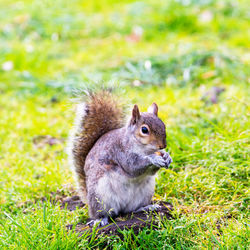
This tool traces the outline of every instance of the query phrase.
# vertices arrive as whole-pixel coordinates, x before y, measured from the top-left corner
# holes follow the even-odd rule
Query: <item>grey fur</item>
[[[132,125],[111,131],[102,136],[96,143],[87,156],[84,169],[86,175],[88,195],[87,196],[89,207],[90,216],[98,219],[109,216],[117,215],[122,212],[124,213],[133,211],[142,207],[149,205],[154,192],[154,174],[162,167],[167,167],[170,163],[169,157],[166,159],[153,153],[159,149],[151,145],[147,147],[138,142],[133,133],[139,122],[135,125]],[[161,144],[165,137],[165,128],[159,118],[151,116],[145,115],[143,122],[149,124],[152,130],[159,138]],[[156,126],[157,122],[162,126]],[[132,197],[123,198],[128,195]]]

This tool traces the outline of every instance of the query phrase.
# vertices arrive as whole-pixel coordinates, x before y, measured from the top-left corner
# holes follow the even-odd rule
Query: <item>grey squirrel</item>
[[[140,113],[137,105],[134,105],[131,116],[128,122],[126,123],[124,111],[117,98],[109,90],[102,90],[98,92],[88,92],[86,96],[86,100],[77,106],[75,130],[74,130],[70,140],[69,155],[77,180],[79,193],[81,200],[88,203],[90,217],[93,218],[93,223],[100,222],[102,226],[108,224],[108,218],[116,216],[121,213],[131,212],[145,209],[146,210],[155,209],[156,205],[150,205],[152,197],[154,193],[155,181],[155,173],[162,167],[167,168],[172,161],[170,155],[163,150],[166,146],[166,136],[165,125],[158,117],[158,106],[154,103],[149,107],[147,112]]]

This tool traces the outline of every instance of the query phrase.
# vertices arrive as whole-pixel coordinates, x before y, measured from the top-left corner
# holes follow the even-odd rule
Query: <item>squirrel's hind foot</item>
[[[156,204],[152,204],[154,205],[148,205],[140,208],[133,212],[136,213],[142,212],[157,211],[160,207],[160,205]]]
[[[101,227],[105,226],[109,224],[109,221],[107,217],[105,217],[101,219],[93,219],[89,221],[86,225],[88,225],[88,226],[92,227],[96,225],[99,227]]]

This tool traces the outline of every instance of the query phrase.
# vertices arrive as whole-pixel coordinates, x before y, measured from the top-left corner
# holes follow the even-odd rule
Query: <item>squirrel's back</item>
[[[87,192],[86,187],[86,178],[84,170],[85,161],[88,154],[91,149],[99,138],[106,133],[110,131],[124,126],[124,113],[122,105],[118,101],[116,97],[108,90],[103,90],[98,92],[87,92],[85,101],[77,105],[75,128],[70,138],[70,144],[68,150],[69,157],[77,178],[78,187],[79,189],[79,194],[82,200],[85,201]]]

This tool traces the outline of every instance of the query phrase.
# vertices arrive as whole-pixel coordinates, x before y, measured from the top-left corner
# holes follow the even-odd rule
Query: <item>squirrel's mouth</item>
[[[160,150],[156,147],[154,147],[147,145],[146,148],[147,148],[147,152],[146,152],[148,155],[153,154],[159,151]]]

